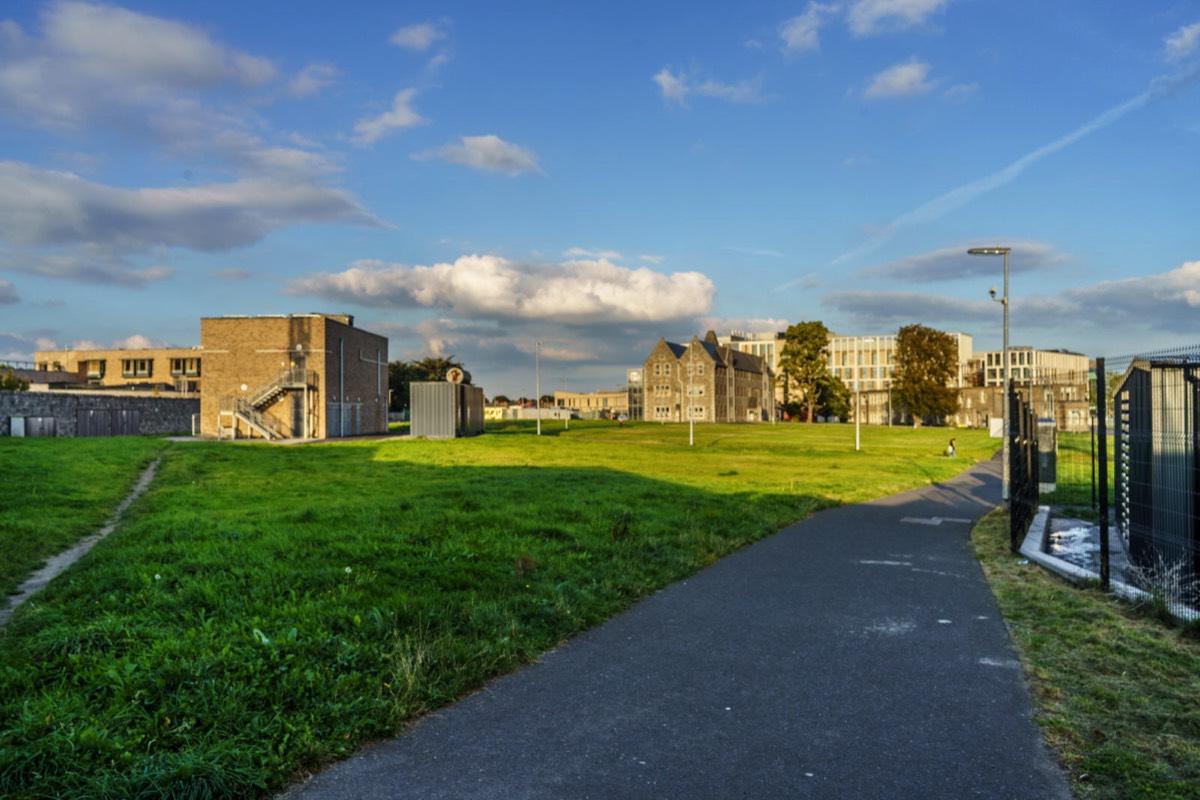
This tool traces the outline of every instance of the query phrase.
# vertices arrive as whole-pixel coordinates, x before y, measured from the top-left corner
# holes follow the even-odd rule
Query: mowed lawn
[[[17,613],[0,638],[0,797],[242,797],[262,795],[381,736],[396,733],[417,716],[452,700],[728,553],[826,506],[878,497],[950,477],[998,448],[985,432],[862,428],[863,452],[853,452],[854,428],[846,425],[696,425],[694,447],[686,425],[543,422],[540,438],[529,423],[496,426],[475,440],[431,441],[397,438],[288,446],[109,440],[125,457],[103,468],[129,486],[155,451],[165,455],[156,480],[115,533]],[[76,460],[69,446],[87,440],[26,440],[5,444],[2,481],[27,480],[24,463],[51,472]],[[16,511],[47,520],[60,497],[43,491]],[[10,526],[6,515],[0,546],[47,532]],[[958,459],[943,455],[950,434],[958,437]]]

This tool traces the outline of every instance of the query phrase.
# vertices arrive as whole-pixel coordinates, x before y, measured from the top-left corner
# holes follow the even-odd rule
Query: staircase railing
[[[306,387],[308,380],[308,369],[303,367],[294,367],[283,370],[279,373],[269,382],[261,386],[250,396],[249,403],[254,407],[260,409],[269,404],[278,396],[289,389]]]

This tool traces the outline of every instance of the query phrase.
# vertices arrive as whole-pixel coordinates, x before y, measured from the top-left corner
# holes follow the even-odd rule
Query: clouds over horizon
[[[698,272],[663,274],[644,267],[632,269],[616,265],[605,259],[572,261],[556,264],[531,264],[489,255],[472,255],[429,266],[408,266],[364,259],[340,273],[322,273],[289,283],[284,292],[290,295],[308,295],[367,306],[400,309],[435,309],[466,318],[500,321],[532,320],[569,325],[594,325],[659,322],[703,315],[711,308],[716,289],[710,279]]]
[[[986,245],[977,243],[952,246],[863,268],[857,271],[857,277],[867,279],[886,279],[914,283],[942,282],[975,277],[987,277],[994,280],[998,273],[996,260],[967,254],[969,247]],[[1038,271],[1055,267],[1067,261],[1069,257],[1050,244],[1025,240],[1013,240],[1008,243],[1017,255],[1010,258],[1010,273],[1017,274]]]

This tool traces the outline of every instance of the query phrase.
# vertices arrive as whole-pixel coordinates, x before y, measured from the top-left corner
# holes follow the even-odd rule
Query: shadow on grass
[[[294,448],[200,445],[172,449],[155,485],[118,530],[14,617],[0,643],[0,796],[244,797],[264,795],[297,774],[345,756],[366,741],[396,733],[417,716],[455,699],[629,606],[632,602],[834,502],[806,494],[722,493],[605,468],[430,464],[407,459],[411,441]],[[469,452],[445,448],[454,457],[470,458]]]

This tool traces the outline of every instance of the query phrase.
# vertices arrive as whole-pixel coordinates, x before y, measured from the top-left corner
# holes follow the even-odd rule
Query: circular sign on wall
[[[451,383],[458,384],[462,382],[464,378],[464,370],[458,367],[451,367],[446,374],[446,380]]]

